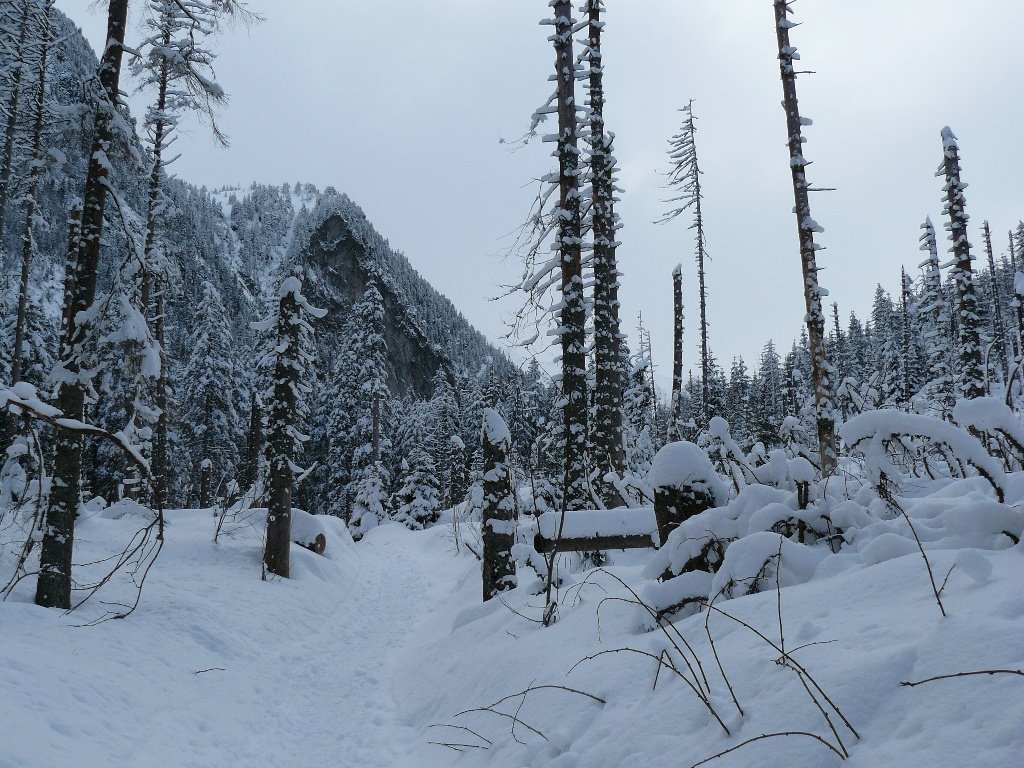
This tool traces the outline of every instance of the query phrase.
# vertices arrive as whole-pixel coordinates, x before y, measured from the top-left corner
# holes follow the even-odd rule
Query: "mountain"
[[[308,296],[329,312],[317,328],[317,374],[325,374],[349,308],[360,298],[370,275],[376,275],[385,303],[389,385],[395,395],[430,396],[433,373],[441,366],[454,378],[461,372],[477,370],[488,356],[507,368],[505,355],[494,347],[379,234],[356,203],[330,187],[322,191],[308,184],[273,186],[254,184],[248,189],[224,189],[211,192],[180,180],[168,182],[163,245],[174,272],[172,295],[168,296],[168,349],[172,361],[186,359],[193,314],[204,279],[212,282],[221,294],[230,316],[237,360],[254,364],[256,341],[248,323],[266,314],[276,297],[277,286],[285,272],[300,265],[306,274]],[[62,292],[67,212],[81,190],[91,132],[86,92],[97,68],[97,58],[76,26],[58,10],[54,12],[57,43],[48,77],[54,116],[46,135],[50,165],[39,205],[46,225],[36,236],[38,249],[31,276],[33,302],[50,321],[45,344],[53,355]],[[108,290],[129,245],[125,232],[145,209],[147,161],[143,147],[135,140],[112,148],[113,186],[126,211],[120,216],[117,206],[109,206],[99,290]],[[15,284],[23,221],[19,205],[9,206],[3,249],[8,303]],[[0,97],[6,105],[10,86],[0,82]],[[135,126],[135,120],[125,111],[126,121]]]

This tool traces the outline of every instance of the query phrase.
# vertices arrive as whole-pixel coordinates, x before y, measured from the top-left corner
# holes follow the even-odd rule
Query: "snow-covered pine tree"
[[[33,18],[37,3],[33,0],[21,0],[21,2],[8,2],[0,13],[0,23],[17,27],[18,32],[13,50],[5,51],[4,74],[10,81],[8,100],[3,110],[6,121],[0,158],[0,255],[2,257],[7,206],[11,196],[13,160],[20,116],[19,112],[21,104],[20,93],[28,60],[27,50]]]
[[[823,248],[814,241],[814,234],[824,230],[812,217],[809,200],[810,186],[806,177],[807,160],[804,156],[803,126],[810,125],[812,121],[800,115],[796,85],[797,73],[794,62],[801,58],[790,42],[790,29],[797,25],[789,19],[789,0],[774,0],[775,17],[781,77],[783,86],[783,106],[786,113],[789,152],[799,237],[813,391],[818,438],[818,449],[822,476],[829,476],[836,466],[838,450],[834,419],[834,406],[832,402],[831,368],[825,352],[824,337],[825,320],[822,308],[822,297],[828,294],[818,281],[817,251]]]
[[[483,412],[482,443],[484,452],[483,509],[481,528],[483,543],[483,600],[487,601],[495,596],[516,586],[515,563],[511,554],[516,532],[514,482],[508,462],[508,454],[511,444],[511,436],[506,424],[494,409],[486,408]]]
[[[120,95],[119,85],[124,47],[128,0],[109,0],[106,39],[97,74],[98,87],[93,95],[93,132],[83,199],[80,225],[71,226],[72,251],[67,267],[59,359],[55,372],[58,392],[55,404],[68,419],[83,421],[88,373],[82,370],[80,355],[89,333],[88,324],[79,321],[86,316],[94,302],[111,162],[107,153],[120,120],[116,108]],[[40,566],[35,602],[42,607],[69,608],[71,595],[71,566],[74,536],[74,522],[80,498],[82,458],[82,437],[80,433],[60,429],[55,441],[55,457],[47,513],[47,523],[40,552]]]
[[[929,255],[920,265],[923,272],[921,302],[922,336],[927,362],[927,379],[923,394],[926,401],[934,404],[942,415],[950,414],[954,403],[951,357],[949,307],[942,283],[937,241],[935,230],[929,216],[921,226],[920,249]]]
[[[191,435],[186,438],[195,493],[201,463],[209,459],[215,484],[219,485],[221,479],[230,476],[238,465],[238,451],[242,430],[231,386],[237,375],[232,353],[234,344],[227,314],[219,291],[210,281],[204,280],[201,285],[201,295],[195,309],[192,334],[188,345],[189,358],[182,370],[179,388],[183,403],[182,414],[186,423],[192,425]]]
[[[408,459],[408,469],[403,480],[403,484],[397,495],[399,504],[396,509],[394,519],[414,530],[421,529],[437,521],[440,503],[439,492],[439,483],[436,476],[434,462],[425,441],[421,441],[413,449]]]
[[[387,349],[384,338],[384,307],[376,276],[370,275],[362,298],[352,309],[353,326],[352,355],[356,368],[356,381],[359,387],[355,437],[356,447],[353,453],[353,492],[354,502],[350,522],[354,537],[360,537],[387,517],[387,488],[391,477],[382,458],[391,445],[388,437],[382,433],[382,425],[389,399],[385,369]]]
[[[681,131],[670,139],[668,153],[671,166],[669,173],[669,187],[678,193],[666,202],[672,207],[658,222],[665,223],[673,220],[688,210],[692,210],[692,222],[689,228],[695,231],[695,255],[698,277],[698,290],[701,355],[701,400],[699,426],[705,428],[712,415],[710,386],[712,375],[712,364],[708,343],[706,262],[708,258],[703,222],[702,209],[701,171],[695,141],[696,119],[693,113],[692,100],[680,110],[684,116]]]
[[[592,192],[590,211],[593,251],[594,405],[591,433],[592,457],[601,495],[606,504],[619,501],[614,489],[599,481],[609,471],[621,476],[625,467],[621,404],[624,386],[624,377],[619,310],[619,276],[616,257],[616,232],[621,226],[615,211],[616,173],[613,147],[614,134],[607,131],[604,116],[605,96],[603,80],[604,62],[601,44],[604,25],[601,16],[605,0],[586,0],[580,8],[588,14],[587,41],[580,58],[588,62],[590,122],[589,151]]]
[[[25,213],[22,235],[22,254],[15,328],[11,358],[11,385],[23,379],[24,351],[28,321],[29,289],[30,270],[35,250],[35,232],[37,220],[39,185],[46,166],[43,143],[43,130],[47,115],[46,74],[52,35],[50,18],[54,0],[46,0],[39,19],[37,80],[35,86],[33,105],[28,187],[24,195]],[[0,252],[2,252],[3,234],[3,225],[0,223]],[[4,205],[0,202],[0,222],[4,219]],[[8,115],[12,125],[16,115]],[[9,182],[2,182],[5,190]]]
[[[979,326],[978,307],[974,283],[971,248],[968,238],[968,227],[969,217],[966,211],[964,191],[966,186],[961,179],[961,169],[958,143],[951,129],[947,126],[941,132],[943,147],[943,161],[935,175],[945,177],[945,194],[944,213],[949,219],[945,226],[952,244],[950,250],[954,258],[954,262],[950,277],[956,289],[958,322],[957,352],[959,361],[959,370],[956,379],[958,393],[968,399],[986,396]]]
[[[267,407],[264,425],[266,434],[266,454],[269,476],[266,540],[264,563],[270,573],[286,578],[290,576],[291,509],[294,473],[304,437],[297,429],[303,398],[308,393],[307,370],[313,359],[306,348],[313,331],[307,317],[321,319],[327,312],[310,305],[302,293],[302,273],[297,272],[283,280],[279,290],[279,302],[276,314],[261,322],[253,324],[254,330],[270,332],[273,344],[268,354],[273,372],[270,387],[265,396]]]
[[[1003,316],[1003,303],[994,256],[990,226],[987,220],[982,225],[983,238],[988,262],[990,281],[992,308],[994,350],[997,355],[1003,382],[1008,381],[1011,355],[1009,348],[1009,340]]]

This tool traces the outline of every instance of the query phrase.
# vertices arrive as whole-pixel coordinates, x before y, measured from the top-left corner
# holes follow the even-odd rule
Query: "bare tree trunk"
[[[604,119],[603,58],[601,48],[603,0],[588,0],[589,30],[589,89],[592,192],[592,212],[594,247],[594,318],[595,408],[592,440],[600,468],[621,475],[625,469],[622,415],[624,380],[618,296],[619,282],[616,255],[616,231],[618,227],[614,209],[615,187],[612,135],[607,132]],[[602,485],[604,501],[611,502],[619,497],[613,487]]]
[[[575,94],[576,66],[573,53],[573,21],[571,0],[555,0],[553,4],[554,16],[555,77],[557,84],[559,184],[560,188],[557,243],[561,267],[561,302],[559,330],[561,345],[564,459],[563,505],[567,509],[581,509],[588,507],[589,495],[587,485],[588,399],[587,395],[585,311],[584,287],[582,275],[582,237],[577,109]]]
[[[964,398],[971,399],[985,396],[982,353],[978,325],[978,307],[973,277],[972,258],[967,234],[969,217],[966,213],[958,145],[951,129],[947,127],[942,132],[944,162],[937,175],[945,175],[946,202],[944,211],[949,217],[948,227],[955,263],[951,275],[956,288],[958,324],[958,349],[961,369],[959,377],[960,391]]]
[[[2,252],[5,231],[6,205],[9,198],[11,174],[19,111],[20,90],[25,66],[25,49],[31,12],[31,0],[23,0],[23,8],[19,28],[15,62],[11,89],[6,110],[7,122],[5,131],[3,153],[0,159],[0,252]]]
[[[169,361],[165,352],[166,331],[165,314],[165,282],[162,276],[157,276],[154,281],[154,317],[155,335],[161,356],[160,373],[155,383],[154,399],[158,414],[153,446],[152,471],[155,494],[166,501],[168,494],[168,472],[169,450],[168,427],[169,422],[167,386],[168,374],[167,369]]]
[[[34,248],[34,229],[36,221],[38,187],[43,168],[42,134],[46,104],[46,73],[50,42],[50,12],[54,0],[48,0],[44,14],[38,79],[35,98],[31,154],[32,162],[29,174],[29,186],[26,198],[26,208],[22,242],[22,258],[14,346],[12,354],[12,364],[11,383],[17,383],[22,379],[23,371],[24,340],[27,310],[29,275]],[[0,248],[3,241],[2,224],[0,224]],[[0,221],[4,217],[0,208]]]
[[[66,374],[59,388],[56,404],[66,418],[81,421],[84,414],[85,389],[81,380],[79,355],[87,332],[77,319],[92,306],[95,296],[109,169],[108,151],[113,137],[113,125],[118,99],[128,0],[109,0],[106,43],[97,73],[103,93],[97,95],[93,138],[83,200],[78,248],[73,264],[69,259],[61,336],[60,363]],[[71,568],[74,534],[74,521],[80,499],[82,455],[82,439],[80,434],[60,430],[55,441],[55,457],[52,487],[40,557],[40,571],[37,584],[36,604],[46,607],[69,608],[71,595]]]
[[[781,76],[783,87],[783,105],[787,118],[788,141],[801,255],[809,349],[816,415],[821,471],[823,477],[833,473],[837,462],[837,450],[829,366],[824,344],[824,318],[821,301],[824,291],[819,284],[816,251],[821,248],[814,241],[814,233],[822,230],[811,216],[806,168],[807,162],[803,155],[804,140],[802,133],[803,120],[800,115],[796,87],[796,71],[794,65],[795,48],[790,45],[789,29],[796,24],[788,20],[788,0],[774,0],[774,6]]]
[[[673,324],[673,366],[672,389],[672,414],[673,422],[671,439],[681,439],[679,432],[679,423],[681,419],[683,376],[683,347],[684,317],[682,265],[678,264],[673,271],[673,303],[674,307]]]

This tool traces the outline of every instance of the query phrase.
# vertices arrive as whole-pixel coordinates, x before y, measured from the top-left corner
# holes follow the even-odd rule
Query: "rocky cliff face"
[[[353,304],[361,298],[366,288],[373,266],[367,248],[341,215],[334,215],[323,222],[306,247],[304,260],[311,278],[307,292],[313,301],[329,311],[327,316],[318,323],[317,334],[322,346],[332,347],[338,335],[345,332],[344,323]],[[417,322],[406,300],[397,293],[391,281],[382,280],[380,286],[385,308],[385,340],[388,351],[388,385],[393,392],[425,398],[431,395],[431,381],[439,366],[454,372],[452,360],[429,341]]]

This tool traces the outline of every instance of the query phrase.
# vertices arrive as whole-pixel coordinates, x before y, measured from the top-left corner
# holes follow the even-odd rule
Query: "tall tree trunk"
[[[1002,310],[1002,298],[997,275],[990,228],[987,219],[983,224],[983,237],[986,251],[991,282],[991,292],[992,296],[995,345],[999,358],[1003,382],[1007,382],[1009,375],[1009,361],[1008,342]]]
[[[36,221],[38,186],[43,169],[42,135],[46,104],[46,73],[50,42],[50,16],[53,0],[48,0],[42,21],[41,47],[38,79],[35,97],[31,153],[32,163],[29,174],[29,185],[26,197],[25,219],[22,237],[22,256],[14,346],[12,354],[12,364],[11,383],[17,383],[22,379],[23,371],[24,340],[27,311],[29,276],[34,247],[34,229]],[[0,246],[3,241],[2,227],[0,227]],[[0,220],[4,215],[0,211]]]
[[[588,0],[589,74],[590,138],[591,152],[594,297],[594,314],[595,408],[592,441],[600,468],[621,475],[625,470],[622,413],[624,382],[618,295],[619,284],[616,254],[616,231],[618,227],[614,209],[615,192],[614,161],[612,146],[613,136],[606,131],[604,116],[603,61],[601,42],[603,23],[601,19],[603,0]],[[604,501],[609,502],[618,497],[613,487],[602,486]]]
[[[674,308],[673,321],[673,366],[672,389],[672,423],[673,438],[677,440],[682,439],[679,433],[679,425],[682,414],[683,358],[684,312],[683,295],[682,265],[678,264],[673,271],[673,304]]]
[[[936,175],[945,175],[946,201],[944,211],[949,217],[947,227],[952,245],[951,250],[954,256],[954,267],[951,273],[957,294],[958,335],[957,339],[960,366],[959,383],[960,392],[964,398],[971,399],[985,396],[982,353],[978,324],[978,306],[973,277],[972,258],[968,236],[968,217],[965,206],[958,145],[951,128],[945,127],[942,132],[944,162]]]
[[[3,154],[0,158],[0,253],[2,253],[5,232],[6,206],[9,198],[12,167],[19,111],[20,90],[25,66],[26,41],[31,13],[32,0],[23,0],[22,16],[19,25],[18,40],[11,89],[6,109],[7,121],[4,138]]]
[[[803,156],[803,120],[800,114],[796,88],[795,49],[790,44],[789,31],[795,24],[788,20],[788,0],[775,0],[774,5],[781,77],[783,86],[783,105],[787,118],[788,142],[800,246],[808,338],[822,477],[827,476],[834,471],[837,461],[837,450],[829,366],[824,344],[824,319],[821,300],[827,292],[819,285],[816,252],[820,247],[814,241],[814,233],[822,231],[811,215],[809,200],[809,187],[806,177],[807,160]]]
[[[74,262],[67,265],[73,272],[66,281],[60,351],[60,362],[65,374],[55,403],[67,419],[83,420],[86,389],[80,379],[80,354],[87,330],[79,325],[79,317],[92,306],[95,296],[109,169],[107,153],[111,146],[122,61],[128,0],[109,0],[106,42],[98,71],[102,94],[97,94],[94,115],[94,132],[83,198],[79,244]],[[55,441],[55,457],[52,486],[47,513],[47,524],[40,553],[40,571],[37,584],[36,604],[46,607],[69,608],[71,595],[71,567],[74,533],[74,521],[80,499],[82,456],[82,439],[79,434],[60,430]]]
[[[284,355],[300,355],[299,305],[294,292],[284,293],[280,301],[278,347],[286,347],[285,352],[278,353],[274,374],[273,399],[269,406],[268,421],[269,498],[264,562],[269,572],[285,578],[290,576],[291,504],[293,489],[292,452],[293,448],[291,430],[297,414],[298,371]]]
[[[588,405],[586,363],[586,316],[581,251],[582,237],[577,109],[575,94],[576,67],[573,51],[573,22],[571,0],[553,0],[554,19],[555,77],[557,84],[559,184],[559,199],[557,245],[561,268],[561,308],[559,314],[559,332],[561,344],[564,462],[563,503],[566,509],[581,509],[589,506],[587,479]]]

